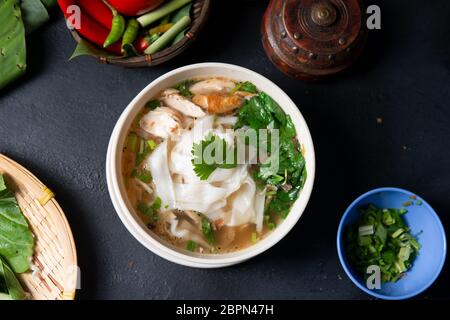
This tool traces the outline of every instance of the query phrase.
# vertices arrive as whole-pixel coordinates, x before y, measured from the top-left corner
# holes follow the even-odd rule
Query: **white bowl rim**
[[[175,263],[191,267],[206,268],[214,268],[232,265],[243,262],[264,252],[280,241],[295,225],[302,215],[309,201],[313,189],[315,174],[315,155],[313,141],[307,123],[294,102],[289,98],[285,92],[274,83],[265,77],[249,69],[235,65],[223,63],[208,62],[189,65],[173,70],[159,77],[146,86],[129,104],[121,115],[115,126],[109,142],[106,163],[106,173],[108,189],[114,207],[120,219],[131,234],[144,246],[161,257]],[[288,108],[298,131],[298,123],[304,129],[300,139],[307,153],[308,176],[301,192],[302,201],[298,199],[294,205],[299,204],[295,212],[292,208],[287,218],[268,236],[257,243],[245,249],[228,254],[208,255],[197,255],[174,250],[151,237],[133,217],[120,193],[119,181],[116,163],[120,134],[130,114],[136,108],[140,108],[139,103],[150,89],[159,83],[176,75],[188,71],[193,71],[205,68],[212,68],[238,72],[247,76],[249,80],[259,82],[271,87],[272,93],[267,93],[272,96],[274,92],[289,104],[280,106],[287,112]]]

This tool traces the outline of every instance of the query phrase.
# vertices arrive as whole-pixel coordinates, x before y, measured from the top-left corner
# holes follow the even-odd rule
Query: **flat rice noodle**
[[[189,132],[184,132],[170,151],[167,140],[160,144],[147,159],[146,165],[152,174],[156,190],[156,195],[161,198],[163,205],[168,205],[170,210],[175,209],[201,212],[213,221],[222,218],[227,226],[234,226],[243,225],[251,222],[260,224],[258,228],[262,228],[263,211],[264,203],[263,195],[256,196],[256,187],[255,183],[248,173],[248,165],[239,165],[233,169],[216,169],[211,175],[207,181],[201,181],[196,175],[193,169],[191,152],[193,143],[200,141],[213,130],[215,117],[207,116],[196,121],[193,129]],[[229,141],[233,142],[233,134],[214,130],[214,133]]]
[[[255,210],[255,218],[253,222],[256,224],[256,230],[258,233],[262,233],[264,218],[265,201],[266,195],[266,191],[265,189],[262,191],[257,191],[255,197],[255,206],[254,204]]]
[[[204,182],[198,182],[200,183],[180,184],[174,184],[175,195],[176,199],[179,199],[180,201],[196,203],[213,203],[217,201],[221,200],[225,198],[230,191],[224,188],[216,187],[208,183]]]
[[[216,125],[229,125],[233,126],[237,123],[238,119],[238,117],[232,116],[222,116],[217,118],[215,122]]]
[[[176,200],[173,185],[172,179],[169,171],[168,162],[168,141],[166,140],[157,146],[156,148],[147,159],[145,166],[151,173],[155,185],[156,193],[161,199],[164,206],[168,206],[168,209],[174,209],[176,206]]]
[[[183,134],[172,150],[170,155],[169,168],[171,173],[181,175],[184,181],[189,182],[191,181],[196,182],[201,181],[194,172],[191,159],[192,157],[191,153],[192,147],[192,136],[188,134]]]
[[[223,169],[219,168],[215,170],[214,170],[211,175],[207,178],[208,183],[221,182],[226,181],[231,179],[235,176],[236,170],[237,169]]]
[[[203,140],[205,136],[209,134],[213,128],[215,117],[213,116],[206,116],[196,121],[194,126],[190,133],[192,135],[192,139],[193,143],[198,143],[198,142]]]
[[[225,199],[212,203],[208,203],[206,204],[202,203],[184,202],[181,200],[177,202],[177,208],[180,210],[190,210],[197,211],[202,213],[210,219],[213,220],[217,220],[215,219],[221,218],[221,216],[214,219],[210,216],[210,212],[215,212],[220,209],[225,207],[227,203],[226,199]]]
[[[228,213],[225,219],[227,226],[236,226],[243,225],[249,222],[254,221],[255,211],[255,198],[256,186],[254,181],[248,176],[244,181],[240,188],[228,199],[228,202],[231,203],[231,209]]]

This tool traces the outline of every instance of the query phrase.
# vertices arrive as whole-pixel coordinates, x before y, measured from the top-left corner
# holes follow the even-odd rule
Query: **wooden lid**
[[[338,73],[352,64],[360,54],[364,46],[367,35],[363,20],[364,14],[359,0],[272,0],[265,14],[262,26],[262,37],[264,47],[269,57],[280,70],[296,78],[306,80],[315,80]]]

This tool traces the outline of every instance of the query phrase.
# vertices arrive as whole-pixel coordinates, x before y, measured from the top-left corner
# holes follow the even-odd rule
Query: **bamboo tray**
[[[18,276],[26,291],[30,293],[33,300],[74,300],[78,274],[76,250],[71,230],[62,209],[54,198],[54,194],[30,172],[12,160],[0,153],[0,173],[4,174],[9,184],[13,189],[19,205],[28,221],[34,235],[36,243],[32,262],[33,270]]]
[[[107,57],[101,56],[97,56],[100,62],[106,64],[111,64],[129,68],[148,67],[158,65],[171,59],[177,56],[186,50],[195,40],[198,34],[206,23],[210,10],[210,0],[194,0],[192,4],[192,22],[190,30],[184,37],[184,38],[174,45],[152,55],[145,55],[134,57],[118,57],[113,56]],[[82,40],[80,36],[74,29],[71,33],[73,37],[78,43]]]

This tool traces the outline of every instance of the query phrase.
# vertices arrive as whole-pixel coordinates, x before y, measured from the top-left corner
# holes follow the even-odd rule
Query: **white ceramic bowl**
[[[186,266],[204,268],[214,268],[228,266],[245,261],[267,250],[283,238],[294,226],[302,215],[309,200],[313,187],[315,172],[315,157],[312,139],[305,120],[292,100],[276,85],[266,78],[250,70],[234,65],[218,63],[202,63],[183,67],[170,72],[153,81],[134,98],[121,115],[113,131],[109,144],[106,163],[107,184],[113,204],[121,220],[132,235],[147,248],[156,254],[172,262]],[[143,224],[127,198],[121,171],[121,154],[130,124],[147,101],[164,89],[189,78],[206,76],[219,76],[241,81],[250,81],[255,84],[257,88],[267,93],[278,102],[285,112],[291,116],[296,127],[299,140],[305,151],[305,158],[308,175],[305,185],[287,218],[269,235],[251,247],[232,253],[216,255],[203,255],[178,249],[161,239]]]

